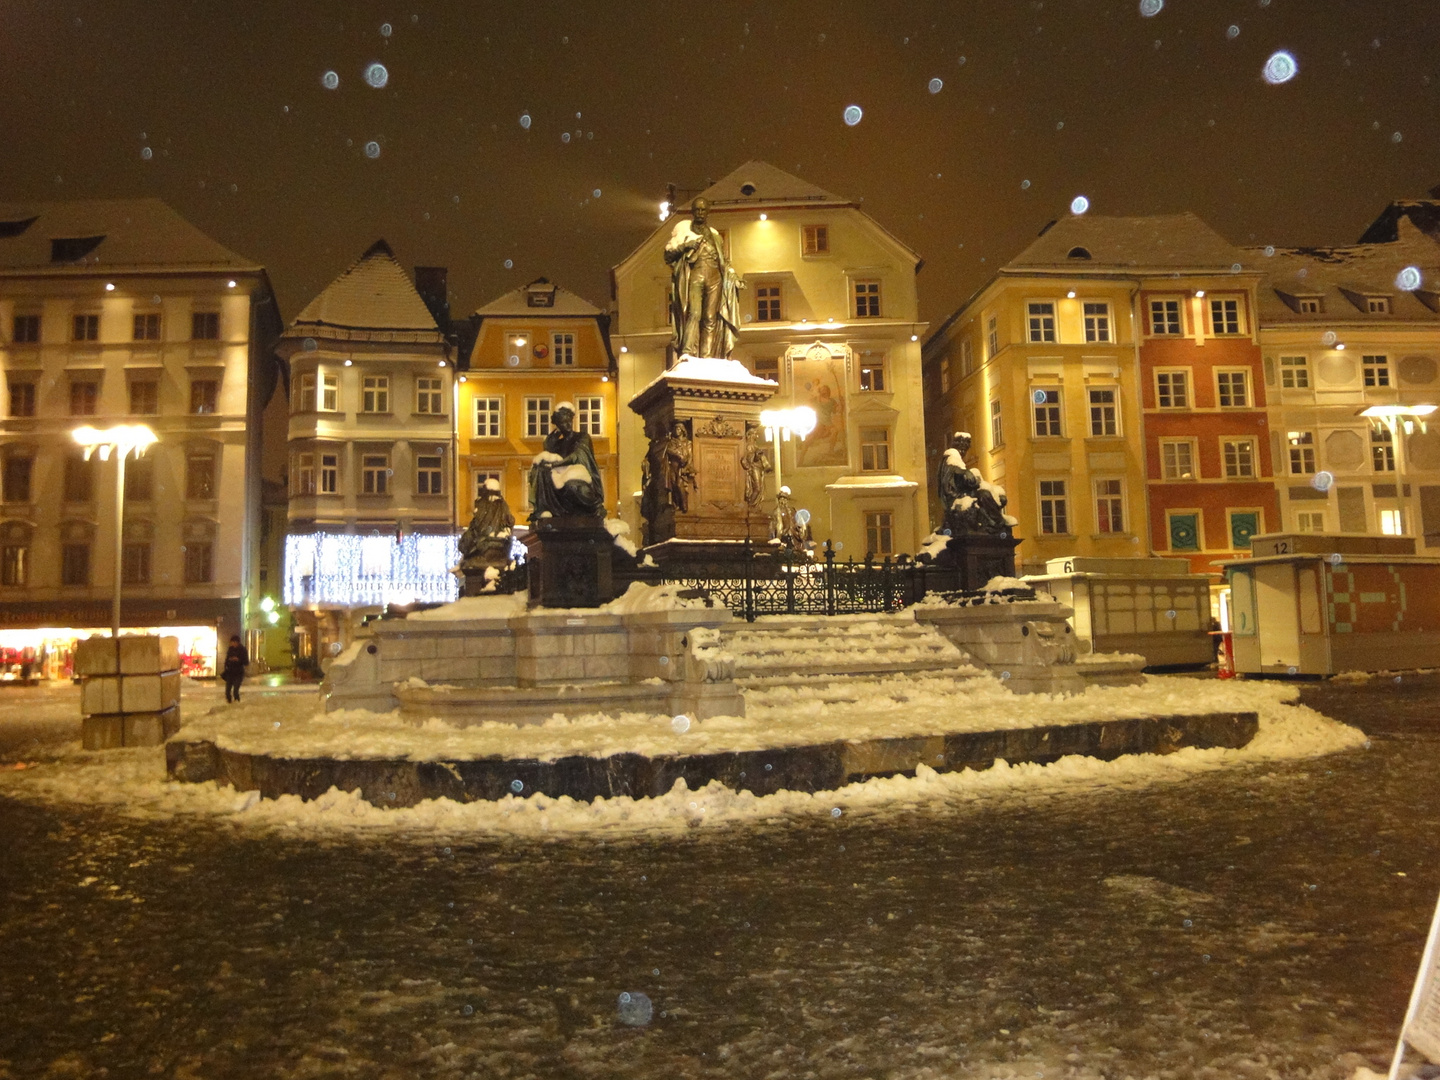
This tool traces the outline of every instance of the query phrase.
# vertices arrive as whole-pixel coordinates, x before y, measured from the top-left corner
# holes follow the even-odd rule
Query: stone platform
[[[1239,748],[1247,745],[1259,729],[1256,712],[1236,712],[1110,720],[911,737],[850,740],[744,751],[654,756],[626,752],[603,757],[577,755],[548,760],[491,757],[437,761],[369,758],[335,759],[292,757],[227,750],[208,740],[180,737],[167,744],[167,768],[172,779],[187,782],[211,781],[274,798],[287,794],[313,800],[333,788],[359,792],[366,801],[381,807],[403,807],[438,798],[469,802],[537,794],[588,801],[600,797],[656,797],[668,793],[680,778],[694,791],[715,780],[730,789],[764,795],[786,790],[816,793],[874,777],[913,775],[921,764],[940,772],[989,769],[995,762],[1045,764],[1074,754],[1108,761],[1126,754],[1166,754],[1182,748]]]

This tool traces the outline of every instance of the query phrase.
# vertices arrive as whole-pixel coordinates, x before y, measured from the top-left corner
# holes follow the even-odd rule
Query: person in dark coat
[[[240,698],[240,687],[249,663],[248,651],[242,643],[238,635],[232,635],[223,666],[222,675],[226,688],[226,702],[238,702]]]

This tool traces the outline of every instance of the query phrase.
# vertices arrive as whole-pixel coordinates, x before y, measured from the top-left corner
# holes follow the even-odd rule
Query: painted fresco
[[[809,406],[815,411],[817,418],[816,428],[809,437],[795,445],[796,467],[847,466],[849,462],[847,430],[848,424],[845,357],[834,357],[822,346],[792,360],[793,404]]]

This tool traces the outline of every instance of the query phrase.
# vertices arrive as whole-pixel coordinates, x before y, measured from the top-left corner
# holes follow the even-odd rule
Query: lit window
[[[774,322],[782,320],[781,287],[780,283],[763,283],[756,286],[756,322]]]
[[[321,395],[320,410],[333,412],[338,410],[338,375],[324,374],[321,381]]]
[[[991,447],[994,448],[1003,445],[1003,432],[1001,403],[998,398],[990,401],[989,411],[990,421]]]
[[[557,332],[551,334],[553,362],[554,366],[575,366],[575,335],[571,333],[563,333]]]
[[[98,340],[99,324],[99,316],[95,314],[80,314],[73,317],[73,340],[77,342],[92,342]]]
[[[478,438],[497,438],[502,436],[502,397],[478,397],[474,399],[475,413],[475,426],[474,435]]]
[[[129,389],[129,412],[133,415],[154,415],[159,413],[159,403],[158,399],[159,385],[157,381],[151,380],[137,381],[130,382]]]
[[[1363,355],[1362,360],[1363,378],[1365,387],[1387,388],[1391,386],[1390,372],[1387,355]]]
[[[854,285],[855,305],[855,317],[860,318],[881,317],[880,282],[876,281],[856,281]]]
[[[1196,478],[1194,444],[1189,440],[1172,440],[1162,439],[1159,443],[1162,478],[1166,480],[1192,480]]]
[[[187,541],[184,547],[184,580],[186,584],[199,584],[210,583],[213,579],[213,545],[207,541]]]
[[[1248,381],[1248,372],[1240,370],[1217,371],[1217,385],[1219,406],[1223,408],[1244,408],[1249,406]]]
[[[1240,333],[1239,303],[1238,299],[1210,299],[1211,325],[1212,335],[1236,335]]]
[[[550,419],[552,410],[551,397],[527,397],[525,401],[526,417],[526,437],[532,439],[547,437],[550,431]]]
[[[595,437],[602,435],[603,399],[598,396],[584,396],[576,398],[576,431]]]
[[[218,391],[218,381],[211,379],[192,379],[190,386],[190,413],[195,414],[212,414],[216,411]],[[313,408],[314,385],[313,376],[310,376],[310,397]]]
[[[1182,330],[1179,300],[1170,299],[1168,300],[1151,300],[1149,305],[1150,315],[1150,331],[1152,335],[1163,336],[1179,336]]]
[[[416,379],[416,414],[438,416],[444,414],[443,392],[443,384],[440,378],[420,377]]]
[[[339,458],[337,453],[320,454],[320,493],[324,495],[334,495],[339,493],[338,473],[339,469]]]
[[[526,350],[529,345],[528,335],[524,333],[511,333],[506,335],[505,356],[505,361],[507,365],[512,367],[519,366],[526,355]]]
[[[1050,302],[1030,302],[1027,306],[1027,341],[1034,343],[1054,343],[1056,339],[1055,314],[1054,304]]]
[[[1118,435],[1117,390],[1113,388],[1090,388],[1088,392],[1090,420],[1090,435],[1098,437]]]
[[[1118,479],[1104,479],[1095,481],[1097,533],[1124,533],[1123,495],[1122,481]]]
[[[1383,535],[1400,536],[1405,535],[1404,510],[1397,508],[1391,509],[1379,509],[1379,516],[1380,530]]]
[[[1045,534],[1065,535],[1069,532],[1066,488],[1067,480],[1040,480],[1039,485],[1039,503],[1041,532]]]
[[[1222,453],[1225,476],[1228,478],[1243,479],[1255,477],[1255,456],[1254,441],[1247,439],[1222,441]]]
[[[1157,402],[1160,409],[1183,409],[1189,407],[1188,381],[1188,373],[1183,371],[1161,371],[1156,373]]]
[[[1287,439],[1290,471],[1291,475],[1313,475],[1316,471],[1316,457],[1314,433],[1307,431],[1292,431],[1287,433]]]
[[[160,315],[156,313],[142,313],[133,315],[133,340],[138,341],[160,341],[161,329]]]
[[[13,417],[34,417],[36,410],[36,384],[32,381],[13,380],[8,383],[9,395],[9,415]]]
[[[363,454],[362,459],[362,493],[368,495],[384,495],[388,493],[388,481],[390,473],[388,454]]]
[[[860,391],[883,392],[887,390],[886,377],[886,362],[884,356],[870,356],[861,360],[860,379]]]
[[[893,515],[891,511],[866,511],[865,516],[867,555],[887,555],[893,553]]]
[[[70,383],[70,414],[76,416],[85,416],[94,415],[97,411],[99,384],[93,381],[78,381]]]
[[[1396,467],[1393,436],[1388,427],[1371,427],[1370,439],[1373,469],[1377,472],[1394,472]]]
[[[804,225],[802,229],[802,251],[804,255],[820,255],[829,253],[828,226],[824,225]]]
[[[1086,342],[1107,343],[1111,341],[1109,305],[1103,302],[1084,302],[1083,309]]]
[[[1280,356],[1280,364],[1281,386],[1285,389],[1301,389],[1308,388],[1310,384],[1308,369],[1308,358],[1304,356]]]
[[[1061,398],[1059,389],[1044,390],[1039,389],[1032,391],[1034,422],[1034,433],[1036,437],[1062,437],[1061,416]]]
[[[192,312],[192,340],[202,341],[219,340],[219,312]]]
[[[417,455],[416,490],[417,495],[440,495],[444,494],[443,481],[443,462],[441,456]]]
[[[216,498],[216,481],[215,458],[207,454],[188,457],[186,463],[186,498],[207,500]]]
[[[861,471],[888,472],[890,467],[889,429],[881,427],[862,427],[860,431],[861,453]]]

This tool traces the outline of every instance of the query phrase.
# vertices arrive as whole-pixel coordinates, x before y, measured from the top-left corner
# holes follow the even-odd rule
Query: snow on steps
[[[804,676],[872,676],[901,673],[973,671],[965,654],[933,627],[917,623],[909,611],[891,615],[813,616],[765,616],[750,624],[739,623],[723,632],[725,650],[735,657],[735,678],[747,686],[760,686]]]

